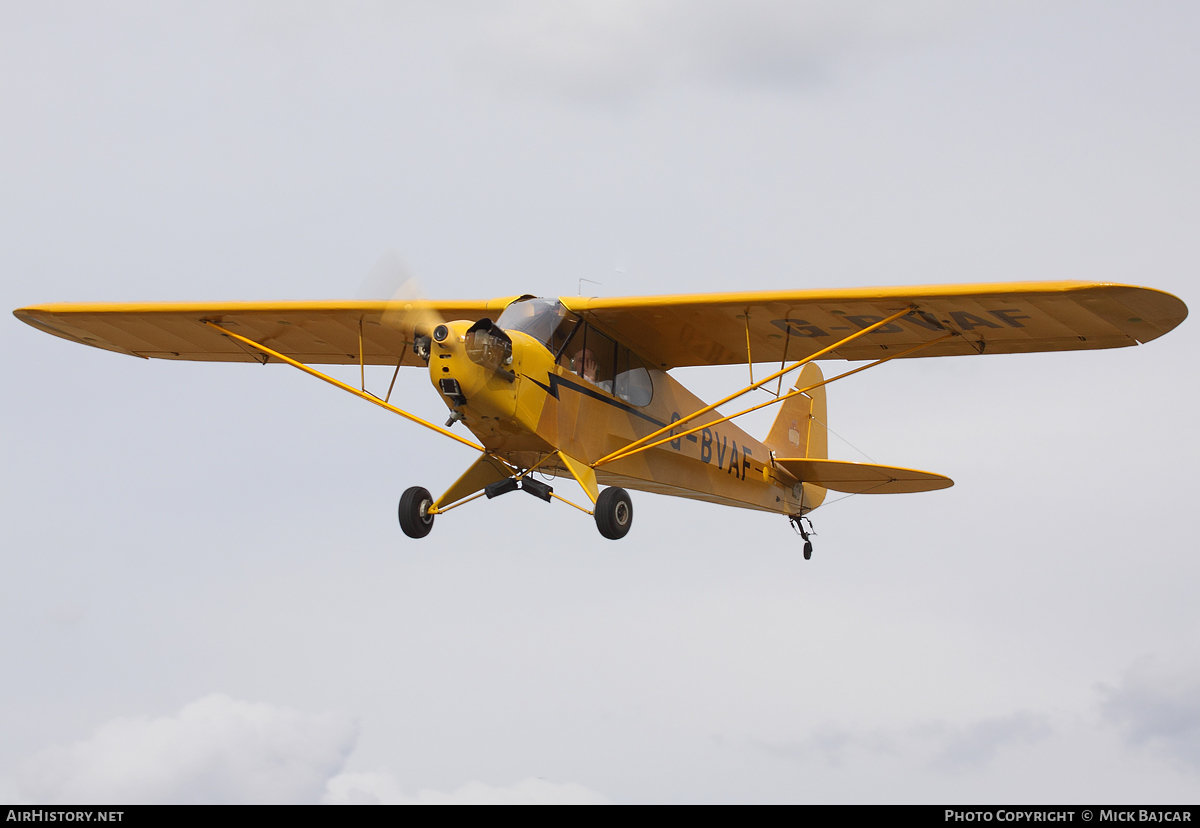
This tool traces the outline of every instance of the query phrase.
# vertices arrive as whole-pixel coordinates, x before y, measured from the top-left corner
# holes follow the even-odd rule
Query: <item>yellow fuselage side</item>
[[[666,372],[652,370],[653,398],[647,406],[637,408],[555,362],[553,353],[529,335],[511,330],[512,362],[499,372],[471,362],[463,344],[471,322],[452,322],[445,341],[433,343],[429,367],[431,380],[450,408],[461,413],[465,423],[487,449],[523,469],[542,462],[539,468],[567,473],[557,458],[544,459],[555,450],[589,464],[705,405]],[[769,448],[728,422],[596,468],[599,483],[785,514],[801,513],[801,488],[784,472],[772,468]],[[441,379],[455,379],[467,403],[459,405],[442,389]],[[825,490],[804,484],[804,512],[820,502]],[[690,423],[688,428],[720,418],[713,412]]]

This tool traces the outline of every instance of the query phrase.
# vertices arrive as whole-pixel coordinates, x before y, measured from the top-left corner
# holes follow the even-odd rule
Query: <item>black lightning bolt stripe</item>
[[[556,399],[559,399],[559,386],[564,386],[581,394],[592,398],[645,420],[659,427],[663,427],[667,425],[627,404],[618,401],[597,390],[561,377],[555,374],[548,374],[549,385],[543,383],[528,375],[521,375],[530,380]]]

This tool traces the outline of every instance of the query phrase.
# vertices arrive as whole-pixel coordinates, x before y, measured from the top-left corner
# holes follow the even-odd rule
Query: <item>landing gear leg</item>
[[[805,560],[811,559],[813,547],[810,537],[816,535],[811,522],[807,517],[791,515],[789,519],[793,527],[800,535],[804,541],[803,550],[803,556]],[[808,522],[808,530],[805,529],[804,522]]]

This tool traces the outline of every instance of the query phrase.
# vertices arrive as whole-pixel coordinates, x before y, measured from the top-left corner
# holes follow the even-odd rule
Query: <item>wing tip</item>
[[[84,337],[72,332],[56,327],[43,319],[37,314],[47,312],[47,308],[53,306],[29,306],[13,310],[13,315],[19,320],[44,333],[75,343],[86,346],[144,359],[149,359],[143,355],[98,338]]]

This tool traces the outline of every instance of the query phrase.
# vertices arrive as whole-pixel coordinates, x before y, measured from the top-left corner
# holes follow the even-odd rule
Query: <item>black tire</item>
[[[811,542],[806,540],[803,546],[803,556],[806,561],[812,558],[813,547]]]
[[[628,533],[632,525],[633,511],[630,497],[624,489],[617,487],[608,487],[600,493],[595,505],[594,514],[597,528],[604,537],[613,540],[619,540]]]
[[[416,539],[423,538],[429,534],[433,526],[434,516],[427,513],[427,509],[432,506],[434,501],[426,489],[419,487],[411,487],[404,492],[400,500],[398,512],[400,525],[403,531],[408,537]]]

